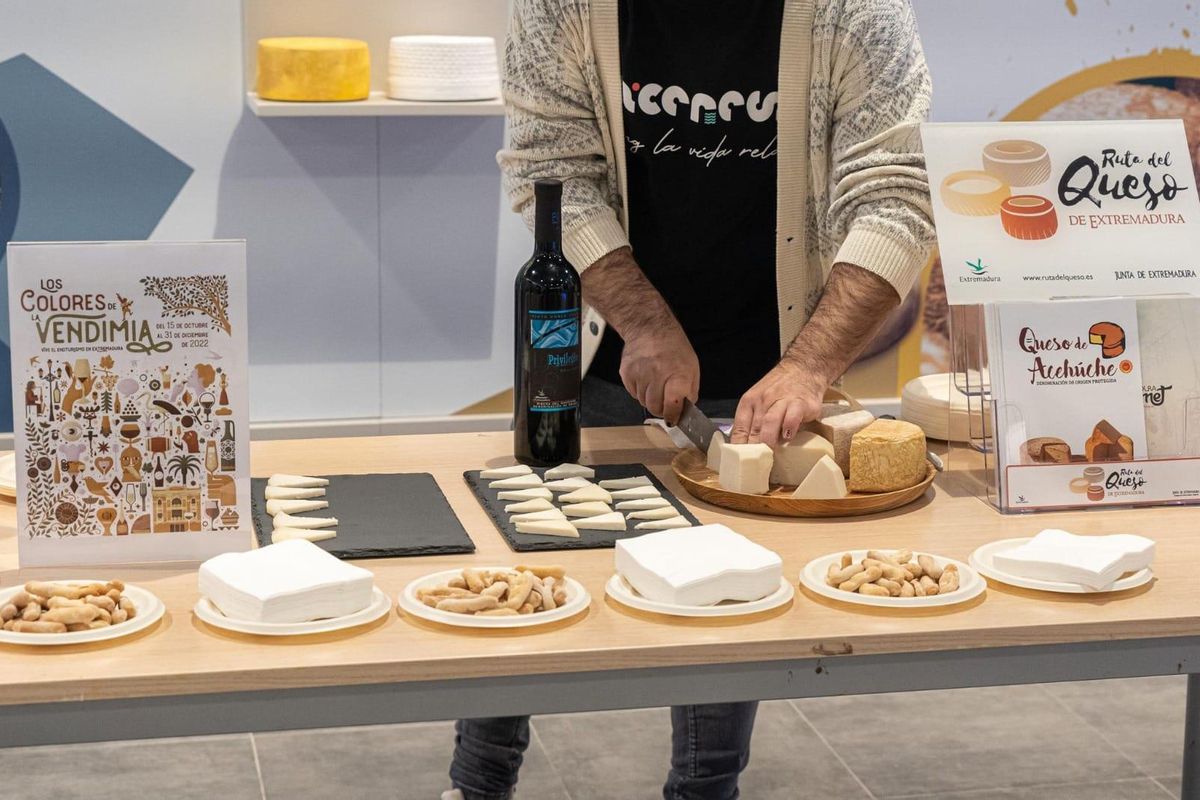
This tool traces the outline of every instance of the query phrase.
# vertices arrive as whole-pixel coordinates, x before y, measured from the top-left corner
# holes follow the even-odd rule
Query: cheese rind
[[[273,474],[268,480],[268,486],[275,486],[287,488],[318,488],[328,486],[329,480],[325,478],[296,475],[286,474]]]
[[[653,483],[649,477],[643,475],[625,478],[600,480],[599,485],[603,488],[611,490],[617,490],[635,488],[641,486],[652,486]]]
[[[774,457],[774,453],[768,445],[761,443],[753,444],[729,444],[722,448],[719,482],[721,488],[734,492],[754,494],[766,494],[770,489],[770,478]]]
[[[258,40],[256,91],[260,97],[267,100],[321,102],[363,100],[370,95],[370,57],[367,43],[359,40],[324,37],[279,37]]]
[[[665,530],[677,528],[692,528],[694,524],[682,516],[676,516],[671,518],[662,520],[649,520],[638,523],[635,527],[636,530]]]
[[[594,469],[583,465],[571,463],[564,463],[546,470],[543,475],[544,480],[549,481],[567,478],[575,477],[587,479],[593,479],[595,474]]]
[[[596,501],[591,502],[565,503],[561,509],[568,517],[587,517],[608,514],[612,512],[612,508],[608,504]]]
[[[520,464],[516,465],[482,470],[480,473],[480,478],[486,480],[497,480],[524,475],[532,474],[532,468],[526,465]]]
[[[550,510],[556,507],[549,500],[542,498],[535,498],[535,499],[523,501],[511,504],[505,506],[505,511],[511,514],[530,513],[539,511]]]
[[[266,512],[273,517],[278,514],[283,513],[295,514],[321,510],[329,507],[329,502],[321,500],[287,499],[271,499],[266,502]]]
[[[824,457],[834,458],[835,452],[832,443],[812,431],[799,431],[793,440],[774,449],[774,458],[770,476],[770,483],[788,486],[797,486],[805,480],[814,466]]]
[[[610,504],[613,498],[609,491],[593,484],[586,486],[559,496],[559,502],[564,503],[599,502]]]
[[[498,493],[498,500],[524,501],[541,498],[548,501],[552,499],[553,495],[551,491],[543,486],[535,488],[512,490],[503,490]]]
[[[578,530],[564,518],[556,520],[545,520],[521,522],[516,523],[517,533],[556,536],[567,538],[579,538]]]
[[[627,530],[627,524],[624,515],[618,512],[612,512],[605,514],[580,518],[571,520],[571,524],[579,530],[592,530],[623,531]]]
[[[325,488],[292,488],[268,485],[263,492],[266,500],[312,499],[324,497],[327,494]]]
[[[830,442],[834,451],[833,457],[845,476],[850,476],[850,450],[853,436],[874,422],[874,416],[868,411],[861,410],[847,412],[824,417],[820,420],[808,424],[808,429]]]
[[[860,431],[852,438],[848,487],[851,491],[874,493],[895,491],[912,487],[921,482],[929,472],[926,463],[926,440],[920,428],[910,423],[897,420],[879,419]]]
[[[537,474],[531,474],[516,476],[493,481],[489,483],[489,488],[495,490],[524,489],[537,487],[542,485],[543,481]]]
[[[830,456],[826,455],[818,461],[792,495],[796,499],[824,500],[844,498],[848,493],[845,479],[840,468]]]

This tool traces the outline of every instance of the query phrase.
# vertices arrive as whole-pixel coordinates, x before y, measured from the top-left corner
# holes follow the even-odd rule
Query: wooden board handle
[[[824,402],[829,403],[834,403],[842,401],[847,402],[852,410],[857,411],[864,408],[857,400],[838,386],[832,386],[827,389],[824,398]]]

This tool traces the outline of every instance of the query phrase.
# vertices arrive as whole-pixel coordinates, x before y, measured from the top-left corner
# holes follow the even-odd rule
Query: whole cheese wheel
[[[1089,343],[1101,345],[1104,358],[1114,358],[1124,353],[1126,346],[1125,332],[1121,326],[1111,322],[1100,322],[1092,325],[1089,330]]]
[[[852,436],[850,455],[850,473],[848,487],[851,491],[874,493],[897,491],[915,486],[929,474],[926,465],[926,440],[920,428],[913,424],[897,420],[879,419]]]
[[[1009,185],[1015,187],[1033,186],[1044,182],[1050,178],[1052,169],[1051,161],[1045,147],[1035,142],[1026,140],[1003,140],[986,145],[983,154],[983,166],[985,171],[997,177]]]
[[[269,100],[319,102],[366,100],[370,91],[370,56],[367,42],[352,39],[313,37],[262,38],[258,43],[256,90],[260,98]]]
[[[1002,203],[1011,196],[1010,184],[987,172],[976,170],[967,170],[953,173],[945,178],[941,187],[941,197],[948,210],[956,214],[966,216],[990,216],[1000,213]]]
[[[1022,240],[1041,240],[1050,238],[1055,235],[1058,229],[1058,217],[1053,203],[1048,199],[1034,195],[1017,195],[1004,200],[1000,210],[1002,223],[1006,232],[1014,238]]]

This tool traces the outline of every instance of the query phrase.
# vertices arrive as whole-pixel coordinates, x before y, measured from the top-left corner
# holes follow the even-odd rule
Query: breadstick
[[[914,561],[911,561],[903,566],[915,578],[920,578],[924,573],[924,571],[920,564]]]
[[[892,597],[900,597],[902,590],[901,583],[885,578],[881,578],[875,582],[875,583],[887,590]]]
[[[38,595],[44,597],[59,596],[73,599],[77,599],[81,596],[76,587],[46,582],[31,581],[24,584],[25,591],[32,595]]]
[[[111,614],[106,610],[100,607],[95,607],[99,613],[95,621],[103,621],[106,625],[111,624]]]
[[[121,591],[114,589],[112,589],[105,592],[105,595],[119,603],[122,595]]]
[[[933,596],[939,594],[939,585],[927,573],[919,579],[920,584],[924,590],[926,596]]]
[[[910,583],[916,597],[925,597],[926,593],[925,589],[918,579],[911,582]]]
[[[0,607],[0,621],[6,622],[17,617],[18,613],[17,607],[14,604],[10,603]]]
[[[522,615],[526,615],[531,614],[535,611],[535,607],[530,603],[527,602],[521,606],[518,610],[518,614]]]
[[[932,557],[927,555],[918,555],[917,560],[925,574],[935,581],[941,578],[943,570],[940,566],[938,566]]]
[[[940,594],[946,594],[956,591],[959,587],[960,582],[959,573],[956,565],[950,564],[944,570],[938,582]]]
[[[858,590],[860,586],[873,583],[881,577],[882,573],[878,567],[870,567],[856,574],[846,581],[840,584],[838,588],[844,591],[853,592]]]
[[[64,607],[81,606],[85,604],[82,599],[72,599],[59,596],[49,597],[47,608],[51,609]]]
[[[118,599],[118,605],[120,609],[125,611],[128,619],[133,619],[136,615],[136,606],[131,599],[123,595]]]
[[[83,599],[85,596],[103,594],[107,591],[116,587],[106,584],[96,583],[72,587],[75,591],[75,599]]]
[[[18,620],[10,620],[3,623],[3,630],[12,631],[14,626]]]
[[[471,568],[467,568],[462,571],[462,576],[470,590],[476,593],[482,592],[485,587],[482,574],[479,570]]]
[[[530,594],[527,600],[527,603],[532,606],[532,610],[535,612],[541,608],[542,600],[541,592],[534,590]]]
[[[552,576],[547,576],[543,581],[542,608],[547,611],[556,609],[557,605],[554,595],[554,588],[556,584],[556,579]]]
[[[40,618],[42,611],[42,607],[37,602],[31,602],[22,610],[21,619],[28,622],[36,621]]]
[[[900,585],[900,597],[915,597],[915,590],[913,589],[913,585],[911,581],[906,581]]]
[[[904,568],[873,559],[864,559],[863,564],[867,567],[878,567],[887,579],[898,582],[904,582],[912,579],[913,575]]]
[[[73,623],[66,626],[68,632],[78,632],[90,630],[91,628],[89,623]]]
[[[65,624],[80,623],[88,623],[98,618],[101,610],[96,607],[84,604],[80,606],[63,607],[47,610],[41,617],[41,621],[52,622],[57,622]]]
[[[482,595],[495,597],[498,600],[502,599],[509,589],[509,584],[504,581],[495,581],[482,591]]]
[[[566,604],[567,600],[565,589],[560,586],[555,588],[553,595],[556,606],[560,607]]]
[[[15,593],[9,601],[10,603],[19,609],[29,604],[32,599],[28,592],[22,590]]]
[[[857,591],[862,595],[866,595],[884,597],[890,597],[891,593],[888,589],[873,583],[868,583],[860,586]]]
[[[121,609],[118,609],[112,613],[111,618],[112,624],[115,625],[126,622],[128,617],[125,611]]]
[[[846,553],[841,556],[840,563],[840,568],[844,569],[850,566],[854,563],[851,553]]]
[[[63,633],[67,632],[67,625],[57,622],[35,621],[12,621],[12,631],[20,633]]]
[[[116,610],[117,606],[115,601],[106,595],[92,595],[84,598],[84,602],[99,607],[111,613]]]
[[[514,578],[509,587],[507,600],[505,604],[507,608],[520,609],[527,603],[530,594],[533,588],[532,573],[522,573]]]
[[[527,565],[519,565],[514,568],[518,572],[530,572],[539,579],[548,577],[552,577],[558,579],[565,577],[565,567],[557,565],[537,566]]]
[[[105,590],[115,590],[121,593],[125,592],[126,585],[120,580],[113,579],[107,582],[105,586]]]
[[[467,586],[464,578],[461,575],[453,577],[447,582],[447,586],[451,588],[457,588],[466,589]]]
[[[856,575],[867,570],[867,566],[863,564],[852,564],[852,565],[839,569],[829,575],[826,582],[831,586],[839,586],[844,582],[848,581]]]
[[[912,551],[908,549],[903,549],[894,553],[892,557],[898,564],[903,565],[912,560]]]
[[[867,558],[885,563],[897,567],[901,566],[900,563],[891,556],[881,551],[868,551]]]
[[[474,598],[447,598],[439,601],[435,607],[440,610],[456,613],[469,613],[493,609],[498,606],[497,598],[487,595],[480,595]]]
[[[500,607],[476,612],[476,615],[481,616],[518,616],[518,611],[507,607]]]
[[[110,627],[110,623],[105,621],[102,619],[98,619],[86,624],[90,629],[94,629],[106,627]]]

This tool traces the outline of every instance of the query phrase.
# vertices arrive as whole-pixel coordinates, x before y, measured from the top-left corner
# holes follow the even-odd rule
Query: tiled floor
[[[1171,678],[820,699],[762,704],[756,724],[751,764],[741,781],[744,800],[1161,800],[1178,796],[1185,688],[1182,679]],[[443,788],[454,733],[449,722],[413,725],[0,750],[0,797],[125,798],[187,800],[351,800],[368,799],[437,800]],[[653,800],[659,797],[669,755],[670,722],[666,709],[538,717],[521,778],[518,800]]]

